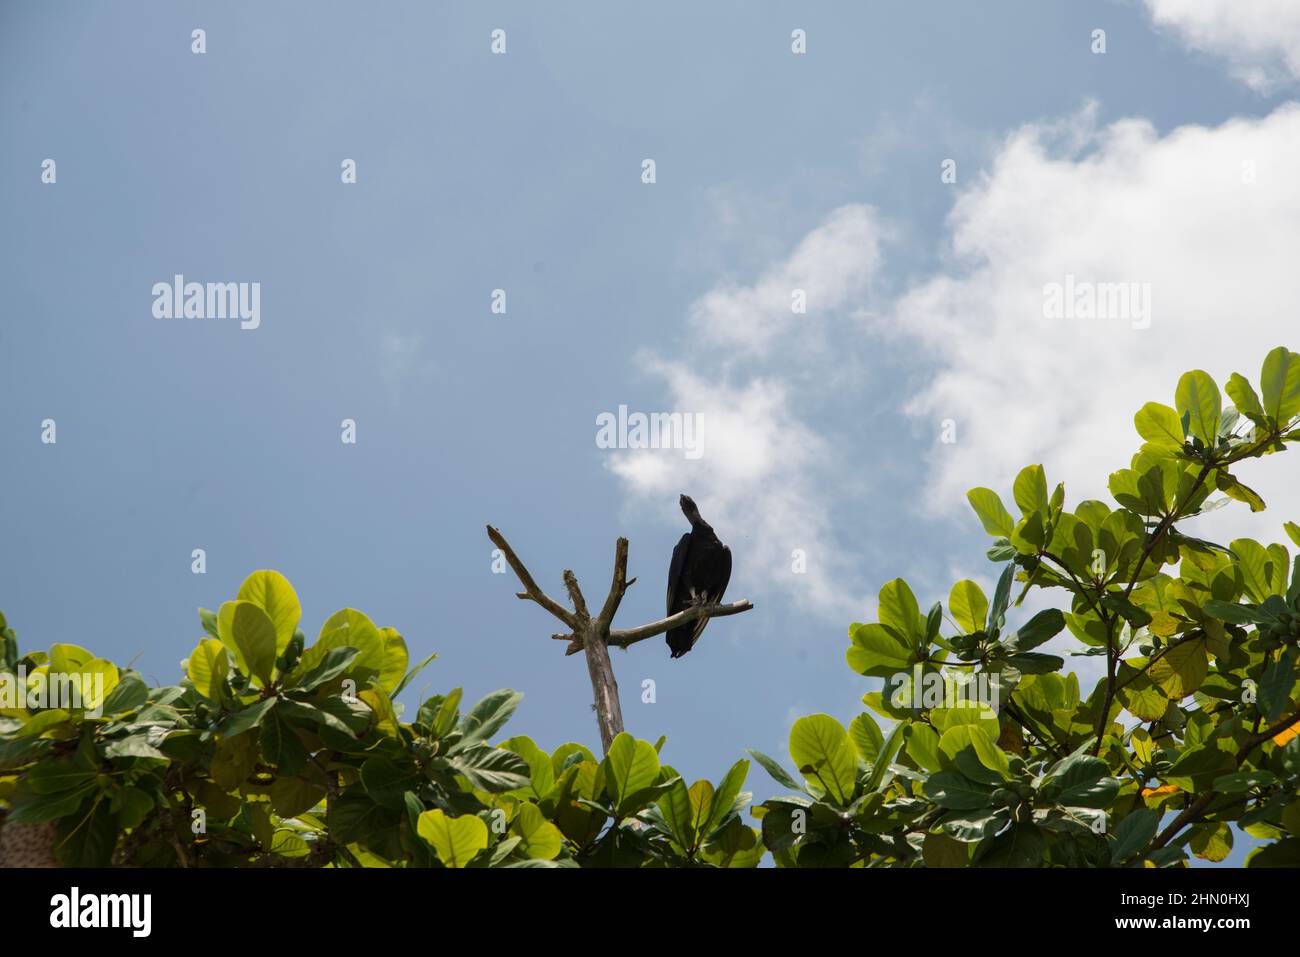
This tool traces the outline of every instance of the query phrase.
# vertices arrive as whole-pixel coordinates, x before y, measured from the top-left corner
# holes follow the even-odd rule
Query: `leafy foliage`
[[[0,689],[21,687],[23,701],[0,701],[0,802],[6,826],[56,821],[59,861],[84,865],[472,867],[677,866],[752,867],[769,854],[777,866],[1183,866],[1190,854],[1212,862],[1228,857],[1236,828],[1258,840],[1249,866],[1300,866],[1300,719],[1295,690],[1300,650],[1300,560],[1283,544],[1237,539],[1224,546],[1187,534],[1185,522],[1232,500],[1259,512],[1264,500],[1233,473],[1239,463],[1276,454],[1300,438],[1300,356],[1280,347],[1267,355],[1256,387],[1236,373],[1221,392],[1206,372],[1187,372],[1177,385],[1173,407],[1149,402],[1134,417],[1142,447],[1108,482],[1113,505],[1088,499],[1067,510],[1063,484],[1052,488],[1041,465],[1027,466],[1012,483],[1016,518],[993,489],[972,489],[968,500],[992,541],[987,557],[1002,567],[992,595],[965,579],[924,614],[909,584],[897,578],[880,589],[877,621],[850,625],[846,662],[855,673],[884,681],[847,728],[829,714],[803,716],[790,729],[789,762],[749,752],[787,793],[751,809],[762,829],[746,825],[748,760],[737,761],[719,782],[686,783],[651,744],[622,733],[601,760],[575,742],[548,753],[526,736],[498,739],[522,695],[498,690],[462,712],[461,689],[423,700],[409,723],[396,697],[433,656],[411,667],[403,636],[351,608],[332,614],[308,647],[296,593],[278,572],[256,571],[218,611],[199,610],[203,631],[179,685],[150,689],[139,675],[68,643],[20,656],[16,636],[0,615]],[[1085,697],[1062,655],[1097,658],[1105,673]],[[69,701],[43,694],[63,675]],[[1020,611],[1032,589],[1042,611]],[[1285,524],[1291,542],[1300,548],[1300,525]]]
[[[1293,561],[1286,546],[1238,539],[1224,547],[1183,532],[1183,522],[1231,500],[1262,511],[1265,502],[1232,471],[1239,463],[1279,452],[1300,437],[1300,356],[1278,347],[1264,361],[1258,394],[1245,376],[1234,374],[1226,385],[1229,407],[1209,374],[1193,370],[1179,380],[1173,407],[1148,402],[1134,417],[1142,448],[1108,482],[1115,505],[1086,500],[1067,510],[1063,484],[1051,489],[1039,464],[1022,469],[1012,487],[1016,518],[992,489],[971,489],[968,501],[993,541],[987,557],[1003,567],[991,600],[973,581],[961,581],[924,616],[907,582],[892,580],[880,590],[877,622],[852,624],[846,662],[859,675],[884,679],[884,690],[863,695],[867,709],[846,728],[826,714],[801,718],[790,732],[790,755],[802,780],[765,755],[754,755],[780,785],[796,793],[758,806],[763,838],[779,866],[898,866],[1183,865],[1189,853],[1214,862],[1228,856],[1235,825],[1264,843],[1248,856],[1250,866],[1300,865],[1300,720],[1294,694],[1300,650],[1300,555]],[[1100,658],[1106,673],[1085,698],[1062,657],[1035,649],[1060,636],[1072,655]],[[1033,588],[1057,605],[1022,619],[1015,613]],[[1287,534],[1300,547],[1300,527],[1288,522]],[[892,723],[886,736],[875,715]]]
[[[0,799],[6,826],[56,821],[55,856],[65,865],[548,867],[599,865],[654,866],[754,866],[764,851],[756,831],[740,822],[750,795],[740,792],[749,763],[737,762],[717,788],[705,780],[688,787],[677,773],[659,761],[659,747],[621,734],[602,761],[580,744],[565,744],[549,755],[526,736],[491,744],[523,698],[509,689],[491,693],[462,714],[460,689],[422,701],[409,724],[395,696],[434,656],[411,668],[403,636],[351,608],[331,615],[310,647],[299,629],[301,610],[291,584],[276,572],[260,571],[247,578],[235,600],[199,615],[206,633],[185,662],[185,679],[177,686],[150,689],[135,671],[121,670],[80,647],[65,644],[19,656],[16,636],[1,619],[0,677],[23,696],[0,712]],[[34,695],[62,675],[72,676],[80,695]]]

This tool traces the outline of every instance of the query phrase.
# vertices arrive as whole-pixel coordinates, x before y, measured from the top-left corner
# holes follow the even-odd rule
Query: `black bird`
[[[670,616],[698,604],[720,603],[730,578],[732,563],[730,549],[719,540],[711,526],[702,519],[695,503],[689,496],[682,494],[679,501],[682,511],[692,524],[692,530],[683,535],[673,552],[668,578],[667,611]],[[708,622],[708,617],[700,617],[691,622],[668,631],[665,637],[673,658],[678,658],[690,651]]]

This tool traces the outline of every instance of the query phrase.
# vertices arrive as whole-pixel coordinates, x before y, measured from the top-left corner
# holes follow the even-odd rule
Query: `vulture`
[[[670,616],[698,604],[713,604],[721,601],[730,578],[732,563],[730,549],[718,539],[712,527],[701,518],[695,502],[684,493],[679,500],[680,507],[691,524],[691,530],[683,535],[673,551],[667,584],[667,612]],[[678,658],[690,651],[708,622],[708,617],[701,617],[684,625],[668,630],[666,639],[672,658]]]

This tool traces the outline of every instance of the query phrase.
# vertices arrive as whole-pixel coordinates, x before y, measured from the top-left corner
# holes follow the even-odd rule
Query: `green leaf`
[[[1140,808],[1131,812],[1117,824],[1111,836],[1111,859],[1116,863],[1122,863],[1145,848],[1154,837],[1162,815],[1160,811],[1155,809]]]
[[[885,739],[874,762],[872,762],[871,771],[863,785],[863,792],[874,792],[880,785],[882,781],[890,763],[902,745],[909,722],[900,721],[894,725]]]
[[[409,670],[392,692],[392,695],[395,699],[421,671],[430,663],[439,656],[435,653],[431,653],[425,658]]]
[[[62,818],[57,828],[54,847],[56,859],[64,867],[86,868],[106,866],[111,863],[112,853],[117,841],[118,831],[107,800],[95,800],[86,815]]]
[[[923,787],[923,793],[938,806],[955,810],[975,810],[990,807],[994,787],[973,781],[956,771],[942,771],[929,776]]]
[[[631,796],[655,783],[660,771],[658,756],[652,744],[634,738],[626,732],[622,732],[612,742],[605,759],[607,768],[606,791],[616,810],[623,808]]]
[[[1015,521],[1003,505],[997,493],[987,488],[978,487],[968,491],[967,498],[988,534],[1009,539],[1015,527]]]
[[[274,624],[262,608],[250,602],[239,600],[222,604],[219,617],[223,644],[235,653],[236,664],[240,671],[253,678],[262,686],[269,685],[276,655],[276,636]]]
[[[746,749],[746,753],[750,754],[778,784],[789,789],[799,791],[805,791],[805,786],[799,783],[774,759],[762,752],[752,749]]]
[[[916,658],[916,651],[885,625],[874,623],[868,624],[854,623],[850,628],[851,644],[846,653],[846,660],[850,668],[858,673],[873,677],[891,677],[899,672],[907,670]]]
[[[942,770],[942,765],[939,755],[940,736],[930,725],[919,722],[911,722],[907,728],[905,751],[922,769],[932,772]]]
[[[231,715],[222,725],[219,732],[223,738],[232,738],[260,724],[268,712],[276,703],[276,698],[268,698],[259,701]]]
[[[1267,616],[1261,613],[1251,606],[1214,599],[1208,599],[1202,605],[1202,610],[1220,620],[1228,623],[1244,625],[1256,624],[1267,620]]]
[[[1280,346],[1270,352],[1263,363],[1261,378],[1264,412],[1275,419],[1279,427],[1285,426],[1300,409],[1300,356]]]
[[[309,692],[340,677],[348,672],[359,655],[359,651],[354,647],[331,647],[316,665],[301,676],[294,684],[295,689]]]
[[[1233,847],[1233,835],[1230,826],[1225,822],[1208,822],[1196,825],[1191,829],[1189,847],[1197,857],[1213,862],[1220,862],[1228,857]]]
[[[1225,386],[1225,390],[1233,402],[1235,408],[1241,413],[1254,421],[1263,416],[1264,411],[1258,396],[1250,382],[1239,373],[1233,373]]]
[[[849,724],[849,736],[860,759],[869,764],[875,761],[879,753],[884,740],[884,736],[873,718],[864,712],[858,716]]]
[[[1041,465],[1029,465],[1021,470],[1013,484],[1013,496],[1022,513],[1027,516],[1036,512],[1047,512],[1048,495],[1044,469]]]
[[[1182,449],[1185,441],[1180,417],[1177,411],[1160,403],[1149,402],[1135,415],[1135,426],[1140,436],[1156,451],[1177,451]]]
[[[420,837],[430,845],[445,866],[453,868],[462,868],[488,845],[488,830],[486,824],[479,818],[472,815],[449,817],[440,809],[426,810],[419,816],[417,830]]]
[[[1205,639],[1197,637],[1169,647],[1167,651],[1152,663],[1148,672],[1151,679],[1171,699],[1176,701],[1196,691],[1205,680],[1208,668],[1208,658]]]
[[[83,763],[66,759],[56,761],[40,762],[33,766],[25,775],[26,787],[35,794],[54,794],[78,789],[94,780],[96,773],[93,767],[87,767]]]
[[[1200,439],[1206,448],[1215,448],[1222,409],[1221,395],[1213,379],[1205,371],[1196,370],[1185,373],[1180,379],[1176,391],[1176,405],[1179,415],[1187,417],[1189,433]]]
[[[810,781],[817,781],[830,799],[841,806],[847,806],[853,799],[855,788],[856,756],[846,731],[831,715],[815,714],[796,720],[790,733],[789,746],[791,756],[801,773]]]
[[[272,570],[260,570],[249,575],[242,584],[237,595],[237,600],[249,602],[261,608],[272,622],[275,636],[275,656],[281,654],[288,645],[298,627],[301,617],[301,608],[298,597],[288,580],[279,572]]]
[[[377,804],[394,809],[403,809],[405,792],[417,790],[424,776],[415,768],[402,768],[387,758],[377,756],[368,758],[361,766],[360,771],[361,780],[366,791]]]
[[[705,827],[699,835],[707,838],[714,830],[721,826],[724,820],[731,811],[735,803],[746,778],[750,763],[742,758],[730,768],[716,790],[711,811]]]
[[[216,702],[221,700],[225,679],[229,671],[229,660],[227,650],[218,640],[203,639],[190,655],[187,664],[187,673],[196,690],[209,700]]]
[[[1268,722],[1275,722],[1281,715],[1283,709],[1289,702],[1290,695],[1296,679],[1295,663],[1296,657],[1294,649],[1287,648],[1278,659],[1269,661],[1264,670],[1259,687],[1259,706]]]
[[[690,799],[685,782],[679,777],[659,800],[657,805],[670,832],[676,842],[684,849],[690,849],[695,843],[696,839]]]
[[[904,579],[898,578],[887,583],[880,589],[878,611],[880,623],[892,629],[899,636],[908,642],[913,642],[923,634],[923,630],[917,600]]]
[[[520,805],[511,827],[521,838],[520,848],[530,858],[545,860],[552,860],[559,855],[563,842],[563,835],[557,827],[545,818],[541,810],[534,804],[526,802]]]
[[[1054,800],[1061,805],[1096,808],[1106,808],[1119,791],[1120,781],[1108,775],[1107,764],[1098,758],[1076,751],[1056,764],[1043,781],[1044,789],[1050,787],[1055,793]]]
[[[528,783],[528,763],[522,758],[510,750],[481,745],[472,749],[459,751],[449,761],[454,770],[468,778],[473,787],[493,793],[500,793],[525,787]]]
[[[1063,613],[1057,609],[1045,609],[1035,615],[1015,633],[1014,648],[1021,652],[1027,651],[1044,643],[1062,631],[1066,625]]]
[[[1163,777],[1165,781],[1191,793],[1209,789],[1215,779],[1236,769],[1236,764],[1232,755],[1212,745],[1208,745],[1184,751]]]
[[[463,719],[462,726],[463,735],[459,746],[464,747],[486,741],[504,726],[517,708],[523,697],[522,693],[507,689],[502,689],[484,696]]]
[[[331,615],[322,626],[317,642],[305,651],[301,660],[301,667],[306,671],[313,669],[322,661],[332,648],[351,647],[357,649],[359,653],[349,672],[364,681],[371,676],[379,676],[388,665],[387,642],[385,637],[365,613],[351,608],[344,608]]]
[[[984,630],[987,621],[988,601],[979,585],[969,580],[962,580],[953,585],[949,598],[949,609],[956,622],[968,635]]]

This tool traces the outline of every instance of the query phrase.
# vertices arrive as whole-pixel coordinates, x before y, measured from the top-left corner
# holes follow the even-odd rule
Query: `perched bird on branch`
[[[691,531],[684,534],[674,549],[668,577],[667,610],[669,616],[699,604],[715,604],[721,601],[730,577],[732,563],[730,549],[718,539],[712,527],[701,518],[695,502],[684,493],[679,500],[680,507],[692,526]],[[701,616],[693,621],[668,631],[665,636],[673,658],[678,658],[690,651],[708,622],[708,616]]]

